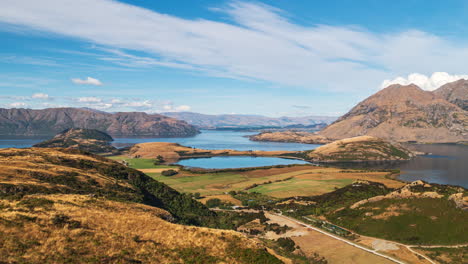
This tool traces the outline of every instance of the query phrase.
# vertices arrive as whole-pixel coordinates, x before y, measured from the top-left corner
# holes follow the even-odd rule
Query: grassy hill
[[[32,148],[30,149],[4,149],[0,151],[0,262],[91,263],[281,263],[278,259],[266,252],[260,244],[239,235],[233,231],[202,228],[194,226],[230,227],[231,223],[223,216],[211,211],[202,204],[194,200],[188,195],[182,194],[162,183],[156,181],[142,173],[111,160],[77,150],[65,149]],[[189,224],[193,227],[183,226],[179,224]]]
[[[34,145],[34,147],[49,148],[71,148],[78,149],[94,153],[116,153],[119,151],[109,143],[113,141],[113,139],[111,136],[105,133],[98,130],[92,129],[83,129],[71,128],[73,129],[68,129],[58,134],[53,138],[49,140],[44,141]]]
[[[316,161],[368,161],[391,160],[407,160],[414,156],[412,152],[400,145],[391,143],[382,139],[369,136],[360,136],[336,141],[317,148],[307,153],[307,158]]]
[[[270,255],[258,244],[233,231],[204,228],[174,224],[164,220],[171,215],[165,211],[158,208],[137,203],[121,202],[92,197],[88,195],[62,194],[58,195],[28,195],[19,200],[0,200],[0,262],[5,263],[201,263],[282,263],[274,257]]]

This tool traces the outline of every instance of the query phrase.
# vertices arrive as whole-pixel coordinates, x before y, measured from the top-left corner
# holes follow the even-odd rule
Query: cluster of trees
[[[165,170],[161,172],[161,175],[169,177],[169,176],[173,176],[179,173],[178,172],[178,171],[171,169],[167,170]]]
[[[164,156],[158,155],[155,160],[154,163],[154,165],[159,165],[164,163],[165,161],[163,157]]]

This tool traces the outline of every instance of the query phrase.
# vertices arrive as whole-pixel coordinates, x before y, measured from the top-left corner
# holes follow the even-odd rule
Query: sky
[[[399,0],[391,1],[369,0],[312,1],[308,0],[268,0],[263,1],[211,0],[124,0],[120,1],[100,0],[1,0],[0,5],[0,107],[9,108],[87,107],[109,112],[124,111],[166,112],[189,111],[210,114],[251,114],[273,116],[340,115],[345,113],[357,103],[384,87],[394,83],[406,84],[414,83],[426,90],[433,90],[445,83],[468,77],[468,2],[463,0]]]

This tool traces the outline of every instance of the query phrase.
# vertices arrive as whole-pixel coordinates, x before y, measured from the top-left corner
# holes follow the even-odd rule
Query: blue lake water
[[[10,136],[8,137],[0,137],[0,148],[25,148],[30,147],[35,144],[43,141],[49,138],[39,137],[41,138],[35,137],[14,137]]]
[[[314,149],[321,145],[294,143],[268,142],[260,142],[250,141],[246,136],[257,134],[258,132],[219,131],[211,130],[203,130],[202,133],[193,137],[179,138],[175,137],[171,138],[147,138],[137,137],[115,138],[114,139],[113,145],[117,147],[124,147],[133,145],[138,143],[153,142],[169,142],[178,143],[184,146],[193,147],[203,149],[231,149],[244,151],[249,150],[264,150],[262,151],[279,150],[292,151],[309,150]],[[50,137],[39,137],[34,138],[20,137],[13,137],[0,137],[0,148],[7,148],[11,147],[18,148],[26,148],[40,142],[52,138]]]
[[[250,150],[254,150],[271,151],[276,150],[293,151],[310,150],[316,148],[321,145],[294,143],[270,142],[264,142],[250,141],[247,136],[257,134],[258,132],[219,131],[212,130],[203,130],[202,133],[193,137],[185,138],[115,138],[114,145],[118,147],[127,146],[132,144],[148,142],[171,142],[178,143],[182,145],[196,148],[213,150],[220,149],[229,149],[245,151]]]
[[[238,156],[232,156],[228,157],[223,157],[201,158],[187,159],[181,160],[176,164],[182,165],[188,167],[192,167],[210,169],[217,169],[238,168],[257,167],[279,165],[302,164],[307,164],[309,163],[301,160],[288,159],[272,157],[260,157]]]
[[[468,146],[464,145],[446,144],[419,144],[417,145],[410,145],[409,147],[421,152],[432,153],[429,155],[423,156],[419,156],[409,161],[406,161],[399,164],[397,166],[402,172],[399,178],[406,181],[424,180],[425,181],[434,183],[456,185],[468,188]]]

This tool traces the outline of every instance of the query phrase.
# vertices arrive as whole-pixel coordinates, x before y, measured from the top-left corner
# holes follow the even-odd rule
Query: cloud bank
[[[424,90],[432,91],[440,87],[445,84],[456,81],[462,79],[468,79],[468,75],[451,75],[446,72],[434,72],[431,76],[427,76],[423,74],[415,73],[411,74],[406,77],[398,77],[392,80],[384,80],[381,85],[382,89],[387,87],[393,84],[398,84],[405,85],[414,84],[418,86]]]
[[[438,71],[459,72],[465,70],[468,57],[468,46],[458,41],[449,40],[442,37],[418,30],[408,30],[390,33],[374,33],[358,27],[320,25],[306,26],[295,23],[284,16],[282,10],[263,4],[234,1],[213,10],[228,18],[229,23],[203,19],[185,19],[111,0],[44,0],[40,1],[20,0],[3,0],[0,12],[0,22],[32,30],[51,33],[86,41],[107,48],[109,56],[101,59],[129,67],[167,67],[199,72],[211,76],[264,81],[276,84],[337,91],[350,90],[354,91],[369,90],[379,86],[382,80],[415,72],[430,73]],[[76,79],[78,83],[100,85],[94,78],[84,80]]]
[[[91,85],[100,86],[104,84],[99,80],[91,77],[87,77],[86,79],[73,78],[71,79],[73,83],[83,85]]]

